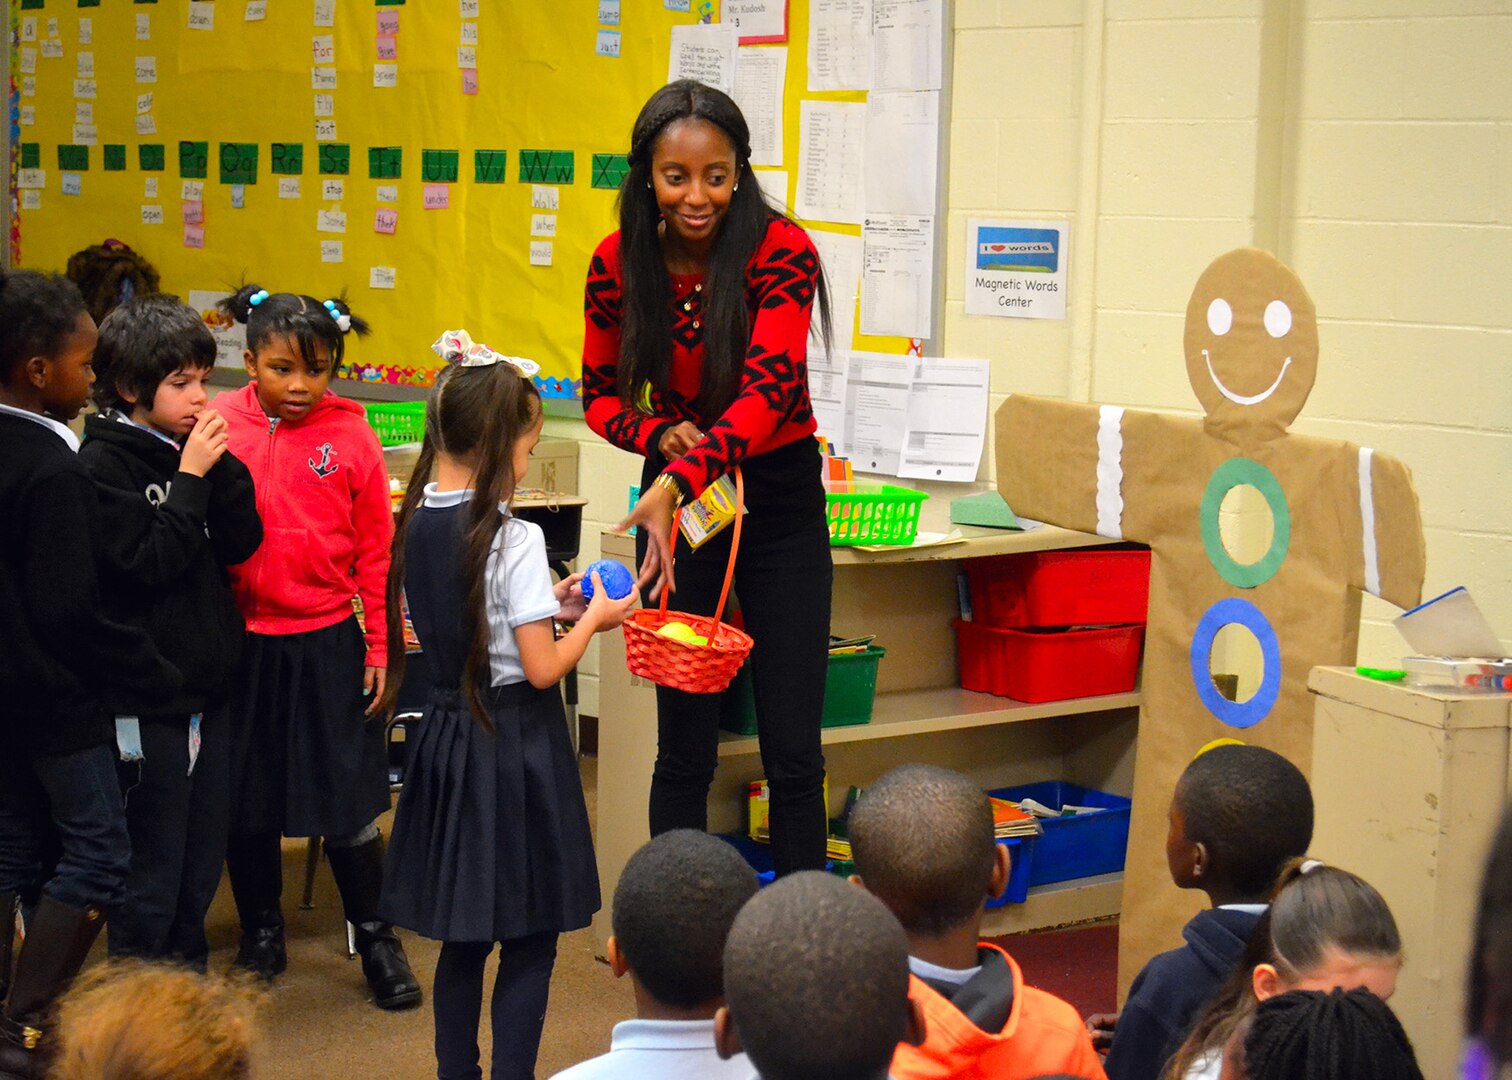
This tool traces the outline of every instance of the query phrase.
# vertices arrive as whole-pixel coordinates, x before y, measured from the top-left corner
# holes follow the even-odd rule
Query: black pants
[[[134,956],[156,960],[180,960],[203,971],[208,955],[203,921],[218,888],[225,854],[230,802],[228,783],[228,727],[223,709],[207,711],[201,719],[199,752],[190,773],[188,716],[143,717],[140,721],[143,761],[117,763],[132,851],[125,900],[108,927],[111,956]]]
[[[532,1080],[548,1001],[550,980],[556,954],[557,935],[551,931],[499,942],[500,955],[491,1002],[492,1053],[491,1080]],[[435,1041],[439,1080],[475,1080],[482,1076],[477,1038],[486,960],[495,946],[487,942],[444,942],[436,967],[433,994]]]
[[[771,797],[770,824],[776,873],[824,868],[828,817],[823,801],[824,760],[820,736],[825,683],[833,574],[817,446],[811,438],[750,459],[745,466],[746,514],[733,582],[746,630],[754,640],[751,664],[760,751]],[[687,693],[658,686],[658,752],[650,795],[650,829],[652,836],[677,828],[707,829],[707,796],[718,760],[720,695]],[[668,607],[701,616],[714,613],[729,557],[733,528],[729,528],[694,552],[679,537],[676,556],[677,589]],[[664,464],[656,458],[649,459],[643,479],[644,490]],[[645,536],[638,539],[638,553],[644,555]]]

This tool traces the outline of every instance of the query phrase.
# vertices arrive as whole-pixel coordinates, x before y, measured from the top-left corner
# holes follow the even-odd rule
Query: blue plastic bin
[[[1011,903],[1023,903],[1027,897],[1032,871],[1035,838],[1010,837],[997,839],[997,843],[1008,848],[1010,855],[1010,874],[1008,884],[1003,896],[995,900],[988,899],[986,906],[990,909],[999,908]]]
[[[1125,797],[1085,788],[1062,781],[1049,781],[991,791],[991,796],[1016,801],[1029,797],[1056,810],[1066,803],[1100,808],[1095,812],[1076,816],[1042,820],[1043,834],[1026,842],[1033,849],[1026,861],[1030,862],[1028,888],[1085,877],[1121,871],[1124,867],[1129,833],[1131,800]]]
[[[770,845],[753,840],[746,836],[733,834],[714,834],[734,847],[757,873],[758,884],[761,888],[772,883],[775,877],[775,873]],[[826,870],[834,872],[835,864],[831,861],[826,861]]]

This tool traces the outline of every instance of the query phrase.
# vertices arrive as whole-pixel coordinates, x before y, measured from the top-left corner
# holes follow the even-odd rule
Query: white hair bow
[[[445,331],[431,347],[443,360],[463,367],[481,367],[504,363],[512,367],[524,378],[533,378],[541,369],[538,363],[528,359],[502,354],[485,344],[474,342],[464,329]]]

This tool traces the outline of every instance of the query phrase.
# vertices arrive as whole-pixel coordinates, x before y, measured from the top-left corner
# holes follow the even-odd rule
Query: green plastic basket
[[[367,420],[377,434],[381,445],[386,447],[422,442],[424,427],[425,401],[392,403],[369,403],[365,405]]]
[[[871,646],[863,651],[854,653],[834,653],[829,656],[821,725],[825,728],[868,724],[872,717],[879,665],[886,652],[883,647]],[[720,727],[747,736],[757,734],[754,695],[748,663],[743,665],[722,697]]]
[[[861,490],[841,492],[829,491],[825,494],[831,546],[847,546],[876,544],[907,545],[913,542],[917,533],[920,510],[928,495],[908,488],[882,484],[864,486],[847,484]]]

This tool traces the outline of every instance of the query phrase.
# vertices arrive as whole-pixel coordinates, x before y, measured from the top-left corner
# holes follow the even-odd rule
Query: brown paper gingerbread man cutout
[[[1408,608],[1420,599],[1426,561],[1418,505],[1408,470],[1397,460],[1345,442],[1287,433],[1315,382],[1318,345],[1315,306],[1295,274],[1266,251],[1239,248],[1218,258],[1200,276],[1187,307],[1184,352],[1189,380],[1206,414],[1202,420],[1014,395],[996,413],[998,489],[1015,512],[1064,527],[1149,545],[1152,565],[1131,823],[1120,934],[1120,993],[1152,954],[1180,944],[1180,928],[1201,901],[1171,884],[1164,854],[1168,808],[1177,778],[1194,755],[1215,737],[1234,737],[1278,751],[1308,772],[1312,745],[1312,705],[1305,687],[1312,667],[1355,662],[1361,590]],[[1256,563],[1240,564],[1223,548],[1218,510],[1230,488],[1247,484],[1261,491],[1274,522],[1271,548]],[[1265,662],[1259,689],[1244,702],[1228,701],[1215,688],[1208,665],[1214,635],[1230,622],[1254,632]]]

